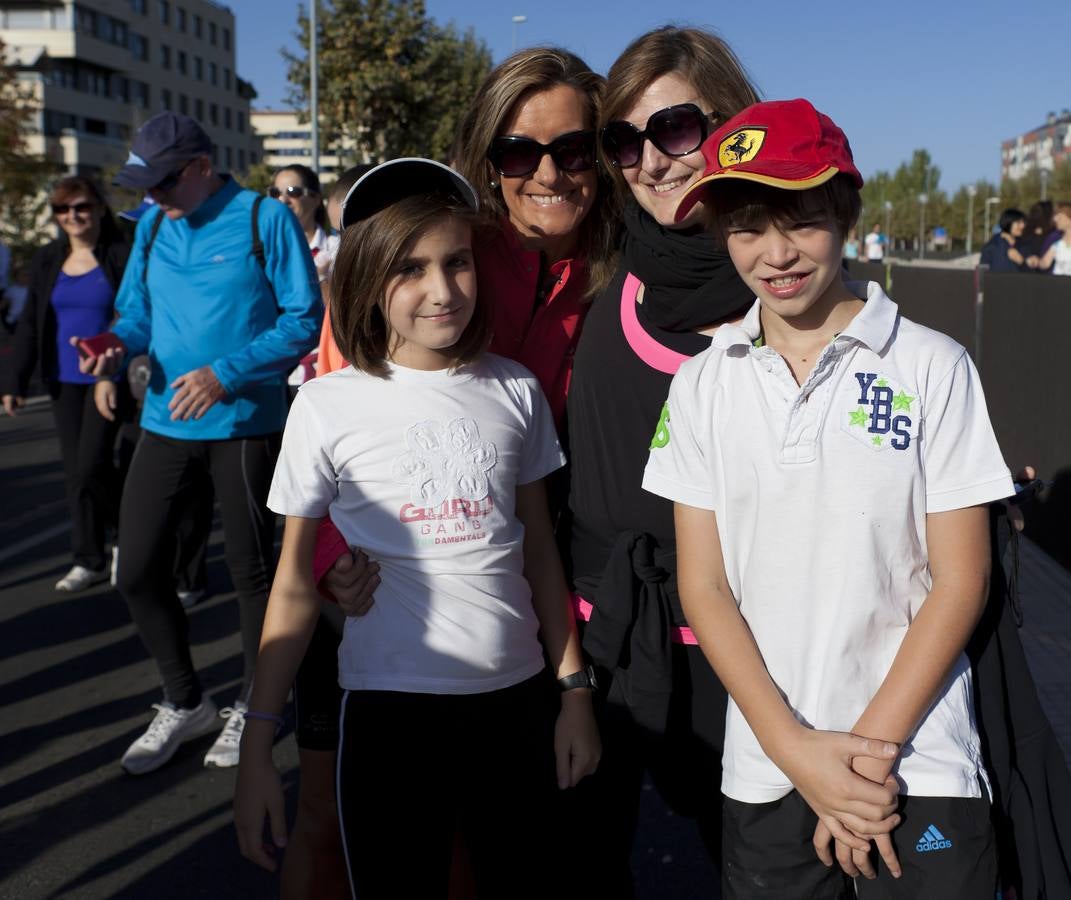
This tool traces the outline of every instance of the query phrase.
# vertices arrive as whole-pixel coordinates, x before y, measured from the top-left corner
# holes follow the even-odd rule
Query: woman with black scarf
[[[688,631],[677,597],[673,505],[640,489],[651,443],[667,439],[666,422],[659,420],[673,374],[682,362],[706,349],[718,324],[741,318],[754,298],[737,276],[729,258],[704,231],[702,211],[675,227],[672,220],[679,198],[704,169],[701,143],[720,123],[758,99],[733,53],[720,39],[702,31],[666,27],[644,35],[630,45],[610,70],[601,137],[603,160],[628,198],[615,277],[593,302],[576,353],[567,410],[571,450],[572,573],[578,619],[584,620],[584,648],[595,664],[604,755],[597,773],[574,791],[585,833],[576,875],[587,896],[632,897],[633,890],[629,864],[644,773],[648,771],[671,809],[694,818],[714,863],[720,856],[720,777],[726,694]]]

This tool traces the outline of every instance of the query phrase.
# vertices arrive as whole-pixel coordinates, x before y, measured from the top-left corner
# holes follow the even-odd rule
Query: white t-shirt
[[[312,254],[320,282],[328,280],[331,275],[335,258],[340,244],[340,235],[332,233],[328,234],[322,227],[318,226],[314,235],[309,242],[309,247]]]
[[[310,381],[301,388],[291,410],[268,501],[273,512],[316,519],[329,514],[350,545],[360,547],[381,566],[374,604],[365,616],[347,619],[339,655],[340,684],[343,688],[449,694],[483,693],[516,684],[540,671],[544,665],[529,585],[523,574],[523,527],[515,514],[516,486],[536,481],[565,464],[549,408],[536,378],[516,362],[488,354],[461,370],[428,372],[392,366],[389,378],[379,378],[348,367]]]
[[[1054,262],[1052,270],[1052,274],[1066,276],[1071,275],[1071,244],[1065,242],[1063,238],[1054,245],[1055,249]]]
[[[963,348],[946,336],[899,317],[896,305],[873,282],[866,286],[864,309],[823,352],[803,387],[798,386],[784,360],[772,348],[752,346],[760,331],[758,301],[740,326],[721,326],[710,349],[682,365],[673,381],[668,402],[668,443],[651,451],[643,483],[646,489],[674,501],[716,512],[728,581],[773,679],[800,721],[822,730],[850,731],[879,688],[932,585],[926,550],[926,515],[984,503],[1012,494],[1013,487],[992,430],[976,370]],[[907,795],[977,797],[984,771],[973,714],[970,668],[962,654],[941,695],[905,746],[895,770]],[[739,709],[730,701],[726,724],[722,792],[742,802],[770,802],[792,791],[790,780],[767,758]],[[862,283],[849,286],[862,297]]]
[[[881,234],[871,232],[866,235],[864,241],[867,259],[871,261],[882,261],[884,254],[884,240]]]

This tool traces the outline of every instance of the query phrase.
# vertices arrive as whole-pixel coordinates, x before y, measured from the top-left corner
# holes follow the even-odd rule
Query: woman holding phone
[[[120,490],[112,453],[120,421],[101,417],[94,404],[94,377],[78,371],[78,349],[69,342],[72,335],[97,335],[106,331],[114,316],[114,300],[129,253],[100,189],[90,178],[70,175],[57,181],[48,200],[61,235],[37,252],[31,262],[27,300],[16,327],[13,350],[1,372],[0,391],[5,412],[13,416],[24,400],[31,376],[38,362],[51,400],[61,452],[72,524],[73,567],[54,585],[58,591],[78,592],[109,578],[110,568],[105,544],[108,527],[116,525]]]

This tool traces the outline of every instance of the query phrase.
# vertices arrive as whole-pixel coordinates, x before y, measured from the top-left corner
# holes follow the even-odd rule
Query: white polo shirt
[[[752,346],[760,333],[758,300],[740,326],[722,326],[708,350],[682,365],[671,386],[666,427],[657,434],[642,484],[647,490],[680,503],[716,511],[728,582],[773,678],[799,721],[822,730],[850,731],[885,678],[905,634],[931,588],[926,549],[926,514],[986,503],[1013,493],[1013,484],[993,434],[977,372],[963,348],[944,335],[905,319],[876,283],[848,285],[868,302],[844,331],[824,350],[804,384],[799,387],[785,362],[773,348]],[[941,695],[904,748],[895,770],[907,795],[977,797],[984,772],[974,719],[969,664],[962,654]],[[739,709],[730,701],[727,717],[722,790],[742,802],[770,802],[792,791],[792,783],[766,756]]]

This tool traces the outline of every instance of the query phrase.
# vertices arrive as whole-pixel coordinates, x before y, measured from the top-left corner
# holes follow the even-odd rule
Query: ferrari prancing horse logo
[[[762,128],[745,128],[734,132],[721,141],[718,156],[720,167],[730,167],[752,160],[758,153],[765,139],[766,129]]]

